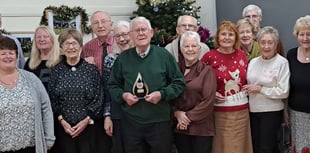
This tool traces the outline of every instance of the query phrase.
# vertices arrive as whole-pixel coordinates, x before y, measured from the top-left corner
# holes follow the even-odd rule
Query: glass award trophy
[[[132,91],[134,95],[138,97],[140,99],[144,99],[146,95],[148,95],[149,90],[147,84],[144,82],[140,73],[138,73],[136,80],[133,86],[133,91]]]

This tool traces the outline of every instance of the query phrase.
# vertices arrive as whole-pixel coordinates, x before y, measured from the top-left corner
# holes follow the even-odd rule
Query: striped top
[[[90,57],[94,57],[94,60],[95,64],[99,71],[102,76],[102,63],[103,45],[102,47],[103,42],[101,42],[98,38],[94,38],[88,42],[83,46],[83,50],[81,54],[81,57],[84,58]],[[114,41],[113,35],[111,34],[110,34],[107,39],[107,41],[106,43],[108,44],[107,51],[108,55],[110,53],[112,53]]]

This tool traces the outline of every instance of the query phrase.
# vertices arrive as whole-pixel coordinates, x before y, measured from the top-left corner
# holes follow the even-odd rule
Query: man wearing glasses
[[[81,57],[85,59],[89,63],[94,64],[98,69],[102,77],[103,76],[104,62],[105,57],[112,52],[115,44],[114,39],[112,32],[112,23],[110,15],[106,12],[102,11],[97,11],[92,14],[90,19],[92,31],[95,33],[96,37],[88,42],[84,45],[82,50]],[[102,114],[102,118],[96,121],[95,120],[96,138],[96,142],[94,142],[96,146],[97,153],[111,153],[111,138],[105,133],[104,126],[104,120],[105,116]],[[101,100],[102,104],[102,108],[104,108],[105,102],[103,98]],[[103,87],[103,82],[101,82],[101,83]],[[102,93],[103,95],[103,90]]]
[[[119,55],[113,66],[108,84],[109,93],[114,101],[120,104],[123,111],[123,115],[121,121],[121,129],[125,153],[140,153],[145,151],[153,153],[171,153],[171,123],[169,102],[179,96],[183,91],[185,86],[183,76],[179,70],[177,64],[171,54],[166,49],[152,45],[150,43],[153,36],[153,30],[149,20],[143,17],[135,17],[130,24],[130,30],[129,37],[133,40],[135,47],[129,49]]]
[[[254,36],[256,37],[257,32],[260,30],[261,26],[262,16],[262,12],[261,8],[256,5],[250,4],[251,5],[247,5],[243,10],[242,15],[243,18],[248,18],[253,25],[254,27]]]
[[[182,34],[186,31],[190,31],[197,32],[198,30],[197,19],[191,16],[187,15],[179,16],[179,17],[177,21],[177,25],[176,30],[178,37],[170,43],[165,47],[173,56],[176,60],[182,72],[183,72],[184,66],[184,58],[180,50],[180,38]],[[205,44],[200,42],[199,45],[201,46],[200,50],[199,59],[201,59],[204,54],[208,51],[209,51],[209,47]]]

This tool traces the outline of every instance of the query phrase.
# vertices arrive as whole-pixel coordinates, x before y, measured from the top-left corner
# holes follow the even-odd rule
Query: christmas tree
[[[131,19],[137,16],[143,16],[150,20],[152,26],[154,30],[154,36],[151,43],[156,45],[163,46],[163,47],[167,44],[171,42],[176,36],[176,31],[175,31],[177,24],[177,20],[179,16],[184,15],[190,15],[198,19],[201,17],[198,14],[200,6],[194,6],[195,0],[137,0],[136,3],[138,5],[138,9],[133,12]],[[200,22],[197,23],[200,24]]]

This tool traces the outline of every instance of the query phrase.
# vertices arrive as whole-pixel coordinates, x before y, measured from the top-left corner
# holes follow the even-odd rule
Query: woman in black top
[[[310,73],[310,15],[299,18],[296,22],[294,29],[294,34],[299,44],[299,47],[294,48],[288,51],[287,56],[289,63],[291,75],[290,80],[290,92],[288,102],[290,110],[290,121],[292,136],[292,148],[294,153],[297,152],[309,152],[310,142],[310,105],[309,101],[310,97],[309,93],[310,89],[310,79],[309,81]]]
[[[53,30],[52,30],[47,26],[42,25],[38,27],[37,27],[35,31],[33,44],[32,45],[31,53],[29,58],[26,62],[24,68],[24,69],[33,73],[42,81],[43,85],[47,88],[51,70],[51,66],[52,67],[56,65],[60,62],[59,54],[60,56],[59,44],[56,35]]]
[[[80,57],[83,42],[82,41],[82,34],[78,31],[74,29],[67,29],[60,34],[59,41],[60,46],[65,56],[64,60],[53,68],[52,69],[48,89],[51,100],[53,111],[61,126],[55,127],[56,143],[56,153],[94,153],[94,146],[95,136],[93,124],[95,119],[102,115],[100,97],[100,81],[99,72],[95,66],[88,63]]]

